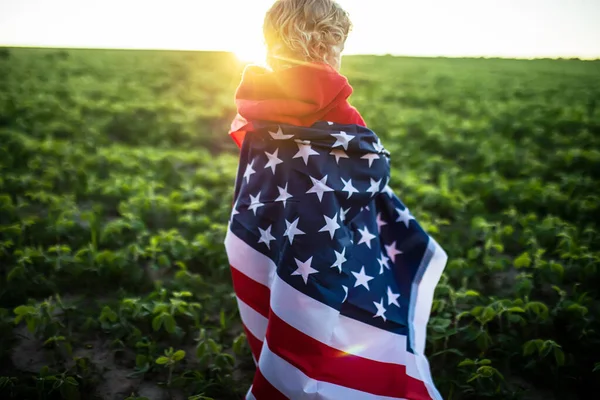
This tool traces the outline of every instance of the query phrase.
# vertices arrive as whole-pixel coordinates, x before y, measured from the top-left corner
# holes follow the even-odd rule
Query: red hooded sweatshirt
[[[241,147],[245,134],[252,130],[252,121],[260,120],[308,127],[319,121],[328,121],[341,124],[354,124],[366,126],[365,122],[359,112],[347,100],[353,91],[347,79],[327,64],[306,64],[273,72],[258,66],[248,66],[244,71],[241,82],[236,91],[235,98],[238,114],[232,123],[230,133],[237,145]]]

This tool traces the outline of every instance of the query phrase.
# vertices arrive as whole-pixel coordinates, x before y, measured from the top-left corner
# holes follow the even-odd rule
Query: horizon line
[[[593,61],[600,61],[600,55],[592,57],[586,57],[578,55],[552,55],[519,56],[495,55],[490,54],[484,55],[476,55],[470,54],[460,55],[426,54],[394,53],[393,52],[381,53],[346,52],[343,56],[385,56],[413,58],[456,58],[495,59],[518,60],[570,60]],[[182,48],[138,47],[108,47],[86,46],[59,46],[16,44],[6,44],[0,43],[0,48],[14,48],[43,49],[70,50],[114,50],[137,51],[162,51],[185,52],[199,52],[228,53],[235,56],[235,52],[231,50],[221,49],[204,49]]]

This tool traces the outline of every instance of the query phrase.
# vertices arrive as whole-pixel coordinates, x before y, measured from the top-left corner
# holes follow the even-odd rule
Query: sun
[[[232,51],[236,57],[239,61],[245,64],[251,64],[266,65],[266,50],[262,43],[258,42],[246,41],[241,41]]]

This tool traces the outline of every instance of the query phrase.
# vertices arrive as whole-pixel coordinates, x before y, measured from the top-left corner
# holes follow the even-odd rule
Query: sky
[[[562,57],[600,58],[600,0],[369,0],[337,0],[350,14],[354,28],[347,41],[345,54],[387,54],[417,56],[472,56],[521,58]],[[232,51],[245,61],[262,61],[264,54],[262,31],[263,16],[274,0],[0,0],[0,46],[167,49]]]

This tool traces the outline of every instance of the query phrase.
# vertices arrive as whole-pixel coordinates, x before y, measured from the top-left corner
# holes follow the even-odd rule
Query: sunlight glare
[[[227,37],[228,41],[228,46],[239,61],[245,64],[254,64],[262,66],[266,66],[266,54],[267,56],[266,46],[263,34],[263,26],[264,14],[273,1],[273,0],[252,1],[252,6],[248,5],[233,22],[231,23],[237,26],[243,26],[244,30],[243,34],[238,34]]]
[[[243,63],[248,63],[260,65],[264,66],[266,63],[266,50],[260,41],[255,41],[253,42],[249,40],[240,42],[238,47],[233,50],[234,54],[239,61]]]

